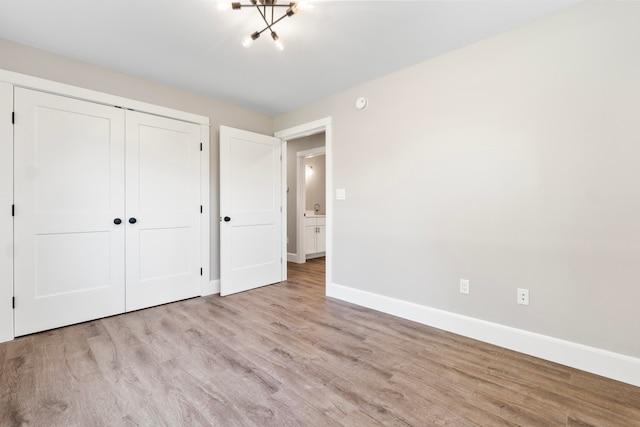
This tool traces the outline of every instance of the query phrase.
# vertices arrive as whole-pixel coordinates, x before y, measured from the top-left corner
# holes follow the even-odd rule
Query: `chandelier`
[[[242,45],[246,48],[250,47],[256,39],[258,39],[263,32],[269,30],[276,47],[280,50],[284,50],[284,46],[280,38],[273,28],[278,23],[282,20],[295,14],[301,9],[311,9],[314,7],[312,2],[308,1],[290,2],[279,4],[277,0],[250,0],[250,3],[232,2],[218,2],[218,9],[223,10],[239,10],[243,8],[255,8],[259,13],[263,22],[266,26],[262,29],[244,37],[241,41]],[[284,8],[284,13],[280,14],[276,12],[277,8]]]

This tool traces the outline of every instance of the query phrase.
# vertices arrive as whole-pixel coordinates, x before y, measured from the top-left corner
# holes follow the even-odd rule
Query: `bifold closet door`
[[[200,217],[201,213],[200,190],[200,125],[131,111],[127,111],[126,122],[126,310],[130,311],[200,295]]]
[[[20,88],[16,88],[14,100],[15,118],[14,132],[15,196],[14,239],[15,256],[14,260],[15,332],[17,336],[116,314],[125,311],[125,286],[124,253],[125,247],[124,186],[124,110],[116,108]]]

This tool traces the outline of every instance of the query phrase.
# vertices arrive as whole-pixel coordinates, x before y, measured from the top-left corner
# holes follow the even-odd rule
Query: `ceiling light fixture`
[[[240,2],[218,2],[218,10],[238,10],[249,7],[257,9],[262,19],[266,25],[262,30],[256,31],[250,35],[245,36],[241,41],[243,47],[247,48],[251,46],[256,39],[264,32],[269,30],[275,45],[279,50],[283,50],[284,46],[278,35],[273,29],[276,24],[285,18],[292,16],[297,13],[299,9],[311,9],[315,6],[309,1],[293,2],[289,2],[285,4],[278,4],[278,0],[250,0],[250,3],[244,4]],[[285,13],[276,18],[276,8],[286,8]]]

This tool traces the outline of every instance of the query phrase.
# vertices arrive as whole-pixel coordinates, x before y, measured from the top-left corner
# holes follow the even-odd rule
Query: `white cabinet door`
[[[305,226],[304,244],[305,246],[305,255],[312,254],[316,252],[316,236],[317,226]]]
[[[8,210],[13,203],[13,127],[11,121],[11,116],[13,105],[13,86],[5,83],[0,83],[0,205],[5,209],[4,214],[0,215],[0,342],[11,340],[13,336],[13,311],[12,307],[13,287],[13,222]]]
[[[126,220],[124,225],[127,234],[126,257],[126,310],[129,311],[200,295],[200,217],[201,213],[200,196],[200,125],[134,112],[128,111],[126,117],[126,176]]]
[[[20,88],[15,88],[15,95],[15,233],[15,336],[21,335],[120,313],[125,310],[124,238],[125,234],[124,211],[124,110]],[[124,221],[118,225],[113,222],[117,217]]]
[[[316,252],[321,253],[326,251],[326,225],[318,225],[317,229],[316,240]]]
[[[281,141],[273,137],[221,126],[220,131],[220,214],[222,220],[220,224],[221,246],[221,295],[226,295],[278,282],[282,280],[282,252],[281,171],[280,167]]]

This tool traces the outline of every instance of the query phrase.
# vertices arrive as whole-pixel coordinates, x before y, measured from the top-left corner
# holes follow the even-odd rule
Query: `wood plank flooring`
[[[227,297],[211,296],[193,299],[23,337],[0,345],[0,426],[380,426],[640,426],[640,388],[624,384],[324,297],[324,259],[315,259],[304,265],[289,264],[289,281]]]

